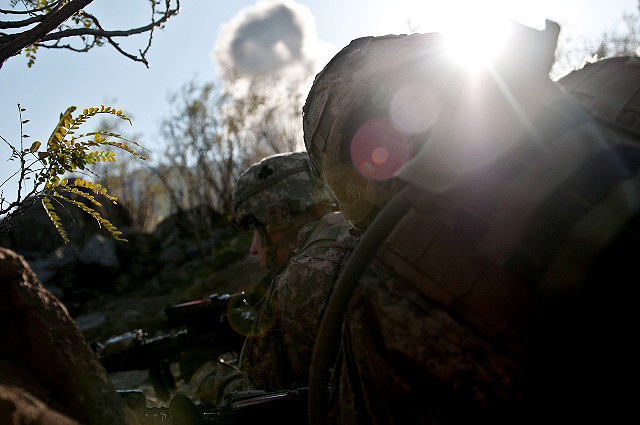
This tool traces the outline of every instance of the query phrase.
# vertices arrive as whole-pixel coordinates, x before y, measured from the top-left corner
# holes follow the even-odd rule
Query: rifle
[[[254,311],[247,301],[245,291],[235,294],[213,294],[202,300],[196,300],[169,306],[164,311],[172,331],[155,337],[150,337],[140,328],[110,338],[102,344],[94,344],[94,350],[108,372],[135,370],[149,370],[149,376],[158,397],[165,401],[169,399],[170,389],[175,389],[175,381],[170,369],[170,364],[181,360],[190,352],[196,351],[200,353],[198,361],[215,360],[219,354],[230,351],[239,351],[254,319]],[[183,377],[187,382],[190,375]]]
[[[272,392],[268,392],[261,390],[237,391],[226,395],[224,404],[220,407],[214,407],[204,404],[196,404],[187,397],[181,394],[174,396],[169,403],[169,407],[146,407],[146,399],[142,391],[119,391],[120,395],[125,399],[128,405],[136,414],[141,424],[154,424],[158,423],[176,425],[233,425],[259,423],[265,425],[275,424],[282,425],[301,425],[307,423],[307,405],[308,387],[300,387],[295,389]]]

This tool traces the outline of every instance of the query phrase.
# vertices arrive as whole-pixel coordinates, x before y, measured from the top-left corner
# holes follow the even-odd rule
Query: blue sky
[[[32,68],[27,69],[25,56],[11,58],[0,69],[0,135],[16,143],[19,130],[16,101],[27,108],[24,118],[30,119],[26,129],[32,140],[46,141],[61,112],[72,104],[81,108],[108,104],[128,111],[133,117],[132,132],[140,133],[139,141],[153,152],[162,150],[158,127],[169,111],[168,94],[194,77],[201,81],[218,80],[219,74],[211,54],[222,27],[247,7],[253,7],[257,2],[250,0],[182,0],[182,12],[168,23],[164,31],[156,32],[149,55],[150,69],[124,58],[108,46],[83,54],[42,50]],[[473,2],[453,2],[397,0],[393,1],[371,0],[300,0],[295,3],[307,7],[315,26],[315,33],[311,30],[309,37],[315,36],[324,55],[332,54],[355,37],[393,33],[407,33],[411,26],[421,32],[440,30],[444,23],[442,5],[453,4],[460,16],[474,16],[475,11],[466,12]],[[588,38],[613,29],[624,13],[637,10],[638,0],[609,0],[593,1],[559,0],[513,1],[484,1],[483,5],[502,4],[511,16],[527,24],[541,28],[546,17],[562,24],[562,36],[574,39]],[[145,0],[95,0],[90,10],[104,19],[105,26],[118,29],[144,22],[146,15]],[[5,162],[9,150],[0,146],[0,182],[6,178],[13,163]],[[1,0],[1,8],[8,8],[8,0]]]

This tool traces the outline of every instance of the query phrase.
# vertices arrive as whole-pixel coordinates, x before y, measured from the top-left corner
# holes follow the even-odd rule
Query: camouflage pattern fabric
[[[622,381],[633,363],[628,335],[631,331],[633,306],[625,295],[638,279],[635,265],[640,248],[640,144],[627,135],[597,125],[562,95],[550,102],[541,117],[546,130],[554,133],[540,146],[524,140],[496,162],[466,177],[439,202],[448,203],[449,215],[409,211],[379,252],[353,297],[344,324],[342,351],[333,386],[332,423],[400,424],[411,423],[467,423],[474,421],[497,423],[538,422],[551,415],[558,421],[601,415],[610,420],[625,397]]]
[[[318,326],[327,301],[347,254],[355,244],[355,240],[349,233],[350,226],[338,212],[326,214],[319,222],[310,223],[301,229],[298,244],[301,248],[291,259],[283,272],[277,276],[267,291],[260,305],[255,334],[247,339],[241,356],[241,367],[246,371],[256,387],[270,391],[287,388],[296,383],[306,383],[308,379],[308,371]]]
[[[634,407],[624,385],[638,354],[632,344],[635,320],[631,292],[637,283],[636,263],[640,249],[640,144],[634,135],[601,124],[543,74],[528,74],[526,68],[511,68],[501,75],[501,83],[487,88],[474,117],[488,133],[482,134],[468,124],[468,117],[452,114],[411,164],[399,176],[415,188],[416,202],[395,227],[375,256],[353,295],[344,319],[341,351],[332,377],[329,424],[545,423],[614,422]],[[332,135],[345,133],[335,122],[320,122],[306,142],[333,140]],[[321,84],[320,103],[332,98],[343,99],[344,92],[330,93]],[[334,152],[321,152],[316,157],[331,157],[345,161]],[[343,56],[350,60],[363,52],[358,49]],[[326,80],[341,78],[330,68]],[[403,173],[414,164],[420,173]],[[341,203],[341,192],[334,190]]]
[[[238,224],[245,225],[251,217],[267,228],[270,233],[289,227],[292,215],[299,213],[323,203],[335,203],[334,199],[330,193],[314,175],[306,152],[292,152],[273,155],[265,158],[249,167],[241,174],[236,183],[233,194],[235,219]]]
[[[640,137],[640,56],[621,56],[608,58],[591,63],[587,63],[580,69],[567,74],[557,81],[562,87],[574,96],[582,106],[595,116],[616,127],[630,131]]]
[[[508,279],[496,266],[492,267],[451,232],[444,222],[411,209],[394,230],[359,283],[348,309],[345,319],[341,352],[335,371],[329,423],[344,424],[464,423],[483,419],[497,421],[494,414],[504,408],[522,402],[524,395],[523,369],[518,352],[506,344],[499,344],[444,305],[453,295],[446,290],[461,288],[459,294],[467,294],[467,281],[476,281],[479,285],[496,282],[504,283]],[[495,305],[497,314],[507,315],[515,308],[524,307],[515,300],[505,299],[502,305]],[[463,296],[453,302],[463,302]]]
[[[246,372],[239,369],[238,364],[238,357],[236,353],[227,353],[222,355],[216,360],[209,361],[200,366],[190,379],[189,386],[189,396],[218,405],[224,400],[224,395],[238,391],[250,390],[255,388],[249,379]]]
[[[355,244],[355,238],[349,234],[350,224],[344,220],[341,213],[332,212],[317,220],[305,224],[298,233],[297,250],[285,269],[271,280],[257,305],[258,313],[256,324],[246,341],[241,354],[240,367],[219,362],[210,362],[199,370],[192,379],[195,395],[218,405],[227,393],[237,390],[260,389],[271,391],[290,388],[293,384],[307,382],[314,341],[320,319],[340,269],[346,261],[347,255]]]
[[[365,37],[354,40],[334,57],[315,79],[313,87],[303,108],[303,124],[306,148],[315,170],[332,190],[345,217],[355,225],[365,227],[372,217],[393,195],[395,179],[389,179],[406,161],[409,152],[417,150],[413,143],[421,138],[407,137],[399,133],[389,120],[383,119],[384,124],[375,128],[369,136],[361,139],[367,146],[369,140],[381,141],[377,151],[351,142],[352,134],[348,134],[349,122],[380,117],[388,111],[388,105],[395,91],[411,82],[415,84],[408,89],[426,98],[438,96],[455,72],[434,73],[433,68],[440,70],[444,67],[440,52],[444,40],[438,33],[429,34],[389,35],[378,37]],[[417,67],[416,63],[431,64],[427,67]],[[382,169],[385,179],[379,176]],[[375,156],[382,152],[382,158]],[[354,156],[358,151],[361,155]]]

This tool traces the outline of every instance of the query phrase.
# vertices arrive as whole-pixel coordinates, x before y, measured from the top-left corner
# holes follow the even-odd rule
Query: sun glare
[[[488,0],[484,1],[470,0],[458,0],[456,1],[434,1],[430,2],[414,1],[406,5],[414,12],[414,16],[422,16],[423,20],[420,31],[438,31],[446,38],[449,52],[456,60],[464,64],[471,70],[480,68],[490,62],[500,51],[511,27],[512,20],[516,20],[524,24],[536,26],[539,21],[543,23],[544,19],[534,2],[518,2],[503,0]]]
[[[499,53],[507,34],[509,26],[509,19],[504,9],[499,7],[496,3],[474,2],[464,2],[463,6],[458,5],[454,10],[452,6],[443,6],[441,13],[441,32],[447,41],[449,53],[459,62],[466,64],[471,69],[481,68]]]
[[[449,54],[457,61],[465,64],[471,69],[481,67],[485,65],[499,53],[508,34],[509,28],[508,21],[497,19],[494,15],[489,18],[477,18],[467,17],[463,20],[459,19],[442,31],[448,47]]]

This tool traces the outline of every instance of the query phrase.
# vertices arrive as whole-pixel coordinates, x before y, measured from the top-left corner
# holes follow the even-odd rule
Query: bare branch
[[[77,48],[68,44],[60,44],[59,41],[61,40],[57,40],[55,44],[43,44],[37,43],[38,47],[49,49],[64,49],[72,51],[77,52],[83,53],[88,51],[95,46],[95,42],[88,44],[81,48]]]
[[[40,8],[29,9],[27,10],[22,11],[10,10],[0,9],[0,13],[5,14],[32,14],[38,12],[46,11],[53,8],[57,7],[59,1],[56,1]]]
[[[98,19],[90,13],[85,13],[82,15],[92,20],[101,34],[99,35],[93,34],[89,34],[95,37],[102,36],[106,37],[108,42],[121,54],[130,59],[144,63],[148,68],[148,63],[145,57],[145,55],[151,43],[152,32],[156,25],[160,25],[170,17],[165,14],[165,20],[161,22],[156,23],[152,20],[151,24],[147,25],[148,28],[144,29],[138,28],[140,34],[141,32],[150,31],[149,41],[145,50],[140,52],[140,57],[129,53],[120,48],[119,44],[114,41],[111,37],[123,35],[115,34],[108,35],[108,33],[115,33],[119,31],[105,31],[102,27]],[[152,3],[152,18],[153,20],[153,13],[155,10],[155,3]],[[132,35],[135,33],[133,32],[126,35]],[[135,31],[135,29],[129,31]],[[166,13],[168,13],[168,8]]]
[[[24,20],[18,21],[0,21],[0,29],[17,28],[25,27],[37,22],[41,22],[45,17],[44,15],[37,15],[39,16],[34,16]]]
[[[68,29],[48,34],[40,39],[42,41],[49,41],[68,37],[84,35],[89,35],[99,37],[124,37],[147,32],[164,23],[171,17],[177,14],[179,10],[171,10],[159,20],[153,21],[149,24],[144,26],[127,30],[114,30],[110,31],[102,29],[102,27],[96,28],[78,28]],[[92,15],[84,13],[84,15],[95,19],[96,24],[99,25],[99,22]]]

